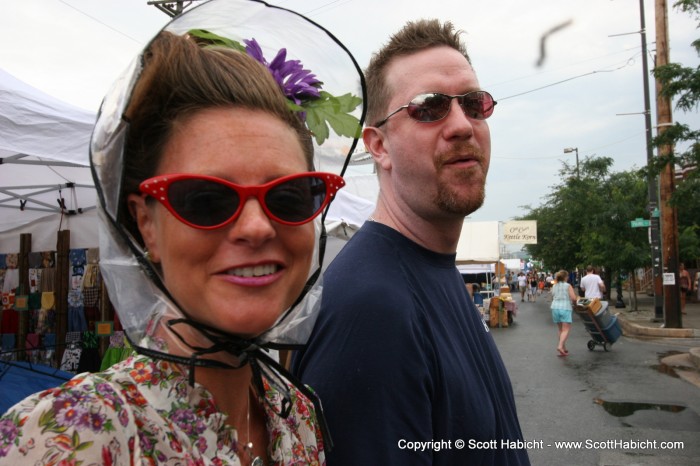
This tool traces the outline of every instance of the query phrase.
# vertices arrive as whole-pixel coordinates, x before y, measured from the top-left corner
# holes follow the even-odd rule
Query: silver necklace
[[[250,466],[264,466],[264,461],[260,456],[256,456],[253,451],[254,446],[250,438],[250,402],[251,394],[249,390],[247,413],[247,434],[248,442],[244,445],[244,449],[246,453],[250,459]]]

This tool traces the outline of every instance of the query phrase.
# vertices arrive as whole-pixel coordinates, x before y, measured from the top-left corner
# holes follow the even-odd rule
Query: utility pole
[[[649,172],[647,181],[648,187],[648,209],[650,216],[650,236],[653,280],[654,292],[654,321],[664,322],[662,263],[658,201],[658,179]],[[642,57],[644,102],[644,110],[646,135],[647,167],[651,167],[653,163],[652,131],[649,87],[649,74],[645,19],[644,0],[640,0],[640,12]]]
[[[147,5],[152,5],[172,17],[179,16],[184,10],[190,6],[193,0],[153,0],[151,1],[147,1]]]
[[[662,232],[662,241],[664,272],[674,276],[673,284],[664,284],[665,328],[682,328],[680,304],[679,271],[677,227],[677,215],[676,208],[668,204],[675,189],[674,171],[674,165],[670,163],[665,166],[660,176],[660,197]],[[667,4],[666,0],[655,0],[656,34],[657,53],[655,66],[660,67],[669,64],[669,50]],[[657,133],[660,137],[668,126],[672,125],[671,105],[670,98],[661,95],[662,85],[658,78],[656,82],[657,100]],[[669,156],[673,150],[672,146],[665,145],[658,148],[659,157]]]
[[[581,178],[580,177],[579,166],[579,155],[578,148],[570,147],[566,148],[564,148],[562,152],[567,153],[575,152],[576,156],[576,171],[577,179]]]

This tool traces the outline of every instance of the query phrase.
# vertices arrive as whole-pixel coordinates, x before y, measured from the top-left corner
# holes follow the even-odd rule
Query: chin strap
[[[289,383],[311,401],[315,409],[316,417],[323,437],[324,449],[331,452],[333,444],[323,411],[320,399],[310,387],[304,384],[277,361],[271,357],[264,348],[253,341],[220,332],[210,327],[186,318],[167,320],[167,325],[174,335],[183,343],[193,350],[190,357],[178,356],[139,346],[130,341],[132,347],[139,353],[152,358],[189,366],[189,384],[194,387],[196,366],[203,367],[227,369],[239,369],[249,364],[252,370],[254,388],[259,396],[275,414],[285,419],[290,415],[293,404]],[[191,346],[175,328],[179,324],[190,326],[198,331],[213,344],[208,347]],[[281,395],[280,407],[273,405],[266,396],[263,378]],[[222,352],[229,354],[238,359],[238,365],[201,357]]]

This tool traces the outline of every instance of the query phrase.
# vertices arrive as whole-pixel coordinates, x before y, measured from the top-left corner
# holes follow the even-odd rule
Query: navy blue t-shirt
[[[409,240],[391,228],[368,221],[332,262],[325,273],[321,311],[306,350],[294,355],[292,371],[314,389],[320,397],[335,446],[327,455],[328,465],[512,465],[529,464],[526,449],[502,448],[501,440],[522,440],[510,380],[488,329],[466,292],[463,281],[455,265],[455,256],[432,252]]]

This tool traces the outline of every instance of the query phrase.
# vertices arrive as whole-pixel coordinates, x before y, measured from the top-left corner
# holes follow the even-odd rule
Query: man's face
[[[380,167],[390,175],[390,185],[396,201],[424,218],[464,217],[479,208],[483,204],[485,182],[490,160],[490,131],[486,121],[468,118],[459,106],[457,100],[452,99],[448,115],[436,122],[420,122],[413,120],[404,109],[390,118],[380,129],[384,135],[384,145],[387,155]],[[387,114],[408,103],[418,94],[437,92],[450,95],[463,94],[480,89],[475,73],[464,56],[450,47],[440,46],[394,59],[387,69],[387,83],[392,95]]]

